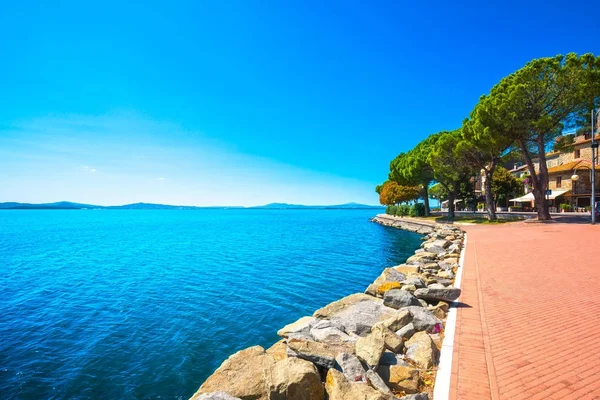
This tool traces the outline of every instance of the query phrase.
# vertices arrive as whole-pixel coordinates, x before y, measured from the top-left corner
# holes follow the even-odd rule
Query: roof
[[[554,173],[569,172],[579,168],[591,170],[591,162],[586,160],[576,160],[564,164],[549,168],[548,169],[548,174]],[[596,165],[595,168],[596,170],[600,170],[600,166]]]

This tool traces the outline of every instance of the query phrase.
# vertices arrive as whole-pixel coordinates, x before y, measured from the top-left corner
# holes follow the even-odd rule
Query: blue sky
[[[499,79],[534,58],[573,51],[600,53],[600,23],[594,23],[596,3],[539,1],[465,2],[458,6],[450,2],[278,1],[230,1],[114,2],[2,2],[0,16],[0,164],[0,201],[46,202],[64,200],[100,204],[120,204],[140,201],[203,205],[252,205],[274,202],[329,204],[349,202],[378,203],[372,187],[386,179],[389,162],[399,152],[408,150],[430,133],[459,126],[482,94],[487,92]]]

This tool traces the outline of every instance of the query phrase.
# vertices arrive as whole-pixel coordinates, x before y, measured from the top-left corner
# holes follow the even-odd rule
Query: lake
[[[386,267],[402,263],[420,245],[420,236],[369,222],[378,210],[274,210],[232,209],[228,210],[0,210],[0,392],[5,399],[121,398],[126,399],[188,399],[204,380],[232,353],[253,345],[269,346],[278,340],[276,333],[279,328],[329,303],[349,294],[363,291]]]

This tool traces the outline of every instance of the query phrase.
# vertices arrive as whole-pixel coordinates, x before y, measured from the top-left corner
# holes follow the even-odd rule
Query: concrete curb
[[[450,304],[450,308],[446,322],[444,339],[442,343],[441,354],[434,387],[433,400],[445,400],[449,399],[451,380],[452,364],[458,307],[460,297]],[[459,260],[459,265],[453,286],[460,288],[461,284],[463,270],[468,238],[466,232]]]

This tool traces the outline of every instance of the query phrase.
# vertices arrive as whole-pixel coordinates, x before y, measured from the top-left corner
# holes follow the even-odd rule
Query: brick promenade
[[[529,224],[520,222],[496,226],[463,226],[468,235],[467,250],[462,280],[463,293],[460,299],[464,306],[458,309],[451,381],[450,399],[466,400],[505,399],[600,399],[600,227],[587,224]]]

